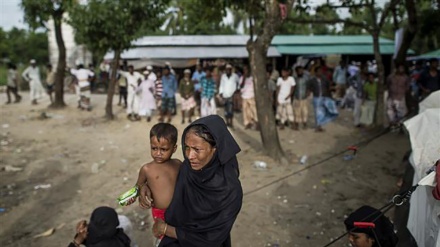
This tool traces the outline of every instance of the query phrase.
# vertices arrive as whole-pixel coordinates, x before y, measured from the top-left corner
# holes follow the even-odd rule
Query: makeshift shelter
[[[423,54],[422,54],[418,56],[408,57],[407,59],[408,61],[419,60],[427,60],[433,58],[440,59],[440,49],[438,50],[433,51]]]
[[[426,176],[427,171],[431,168],[440,157],[440,90],[432,94],[420,103],[420,109],[419,114],[404,123],[410,135],[412,153],[410,157],[410,162],[414,169],[414,174],[413,185],[417,184],[422,178]],[[440,202],[436,201],[432,194],[432,187],[423,186],[419,186],[412,195],[410,202],[410,209],[407,226],[419,246],[440,246]]]
[[[152,65],[161,66],[167,61],[171,63],[173,67],[182,68],[193,66],[197,63],[198,59],[215,59],[222,58],[226,59],[237,58],[248,58],[248,53],[246,47],[249,36],[245,35],[181,35],[177,36],[146,36],[133,42],[133,47],[125,51],[121,55],[121,59],[133,60],[129,62],[136,67],[143,67],[147,65]],[[267,57],[276,57],[280,55],[274,47],[269,47]],[[110,52],[105,55],[104,59],[108,60],[114,57],[113,52]]]

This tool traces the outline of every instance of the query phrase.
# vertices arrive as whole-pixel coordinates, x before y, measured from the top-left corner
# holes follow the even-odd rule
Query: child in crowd
[[[164,214],[172,199],[175,185],[181,163],[180,160],[171,158],[177,147],[177,137],[178,133],[176,128],[172,125],[168,123],[159,123],[154,125],[150,131],[150,141],[152,161],[143,165],[139,172],[138,179],[135,185],[140,192],[141,187],[146,186],[150,188],[154,202],[154,206],[152,208],[152,215],[154,219],[161,218],[163,221],[165,216]],[[133,198],[126,204],[129,205],[135,202],[136,198]]]

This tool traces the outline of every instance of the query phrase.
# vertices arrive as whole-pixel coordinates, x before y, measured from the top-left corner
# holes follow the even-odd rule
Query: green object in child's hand
[[[139,191],[137,186],[134,186],[129,190],[121,195],[117,198],[119,205],[123,206],[127,206],[129,201],[134,198],[135,198],[139,195]]]

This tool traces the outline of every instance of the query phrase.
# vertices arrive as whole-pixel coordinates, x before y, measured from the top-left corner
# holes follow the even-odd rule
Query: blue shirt
[[[212,77],[210,78],[202,77],[200,83],[200,84],[202,88],[201,97],[210,99],[213,98],[216,92],[216,85]]]
[[[192,78],[193,82],[195,80],[199,82],[200,82],[201,78],[206,76],[206,73],[204,71],[198,72],[197,70],[193,72]]]
[[[170,74],[167,76],[162,76],[162,86],[163,84],[162,98],[171,98],[175,97],[178,87],[177,81],[174,75]]]

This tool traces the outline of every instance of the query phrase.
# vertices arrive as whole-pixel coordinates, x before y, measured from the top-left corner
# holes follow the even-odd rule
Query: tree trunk
[[[119,63],[121,52],[120,50],[115,50],[114,59],[113,58],[112,68],[107,95],[107,98],[105,110],[105,115],[106,119],[111,120],[115,119],[114,118],[113,112],[112,110],[113,102],[114,90],[115,92],[116,78],[117,71],[119,68]]]
[[[266,63],[267,45],[262,44],[259,38],[255,41],[248,40],[247,48],[249,55],[250,64],[253,77],[257,112],[260,128],[260,133],[264,149],[267,155],[276,160],[282,161],[285,157],[285,154],[282,149],[280,143],[272,107],[270,95],[269,94],[266,76]]]
[[[408,17],[408,23],[404,30],[403,39],[400,47],[398,51],[395,59],[395,63],[400,64],[404,64],[406,61],[406,56],[409,49],[412,43],[412,42],[416,35],[418,30],[417,14],[416,9],[415,0],[406,0],[405,3],[405,7],[407,11]]]
[[[55,35],[58,48],[59,52],[58,57],[58,63],[56,67],[55,82],[55,95],[54,102],[49,106],[52,108],[62,108],[66,106],[64,99],[64,79],[66,64],[66,50],[64,42],[62,35],[62,18],[63,12],[56,12],[53,16]]]
[[[373,39],[373,46],[374,54],[377,65],[378,74],[377,97],[377,101],[376,105],[374,122],[376,126],[384,126],[385,124],[385,114],[384,95],[385,75],[385,71],[383,63],[381,53],[380,55],[379,35],[379,31],[373,31],[372,35]]]

